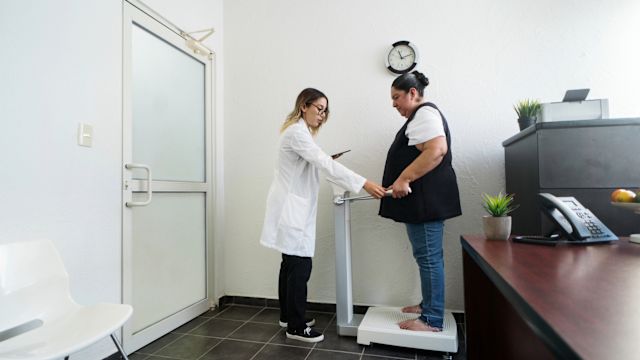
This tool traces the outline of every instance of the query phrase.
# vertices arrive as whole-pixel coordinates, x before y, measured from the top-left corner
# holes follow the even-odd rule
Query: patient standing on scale
[[[287,338],[308,342],[318,342],[324,340],[324,335],[310,328],[316,323],[313,319],[305,319],[307,295],[307,283],[310,277],[315,246],[317,205],[319,188],[319,170],[321,169],[328,178],[345,189],[357,193],[363,188],[376,199],[385,195],[385,189],[348,169],[323,152],[316,144],[313,138],[328,119],[329,111],[328,99],[321,91],[311,88],[306,88],[298,95],[293,111],[289,114],[281,128],[278,157],[275,173],[275,177],[268,194],[265,216],[260,242],[264,246],[275,249],[283,254],[279,275],[280,326],[287,327],[286,334]]]
[[[439,109],[433,104],[424,100],[424,89],[430,82],[421,72],[415,71],[397,77],[392,84],[391,91],[392,104],[407,121],[398,132],[388,152],[383,177],[383,186],[393,189],[393,199],[382,198],[379,215],[405,224],[415,259],[418,265],[421,283],[422,300],[421,304],[404,307],[402,312],[420,314],[419,318],[404,321],[399,324],[400,328],[409,330],[438,332],[443,329],[444,309],[444,261],[442,244],[444,227],[444,220],[461,215],[459,196],[456,176],[452,165],[451,142],[448,124]]]

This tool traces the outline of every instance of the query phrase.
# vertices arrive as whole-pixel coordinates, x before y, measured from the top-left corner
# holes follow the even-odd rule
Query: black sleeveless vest
[[[423,103],[414,111],[397,134],[388,152],[383,176],[382,185],[387,188],[392,185],[406,167],[412,163],[421,153],[416,147],[407,145],[409,140],[405,133],[407,126],[421,107],[428,106],[437,110],[441,115],[447,143],[448,151],[439,165],[423,176],[410,183],[412,192],[406,197],[399,199],[388,197],[381,199],[379,215],[402,223],[421,223],[439,220],[443,220],[461,215],[461,210],[456,176],[451,164],[452,160],[451,140],[447,122],[440,110],[433,103]]]

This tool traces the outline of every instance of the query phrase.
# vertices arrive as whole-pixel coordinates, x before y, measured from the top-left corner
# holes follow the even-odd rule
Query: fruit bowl
[[[640,214],[640,203],[620,202],[611,202],[612,205],[623,208],[633,211],[638,214]]]
[[[633,211],[637,214],[640,214],[640,203],[618,202],[611,202],[612,205],[618,207],[624,208]],[[640,244],[640,234],[631,234],[630,237],[630,242],[636,243]]]

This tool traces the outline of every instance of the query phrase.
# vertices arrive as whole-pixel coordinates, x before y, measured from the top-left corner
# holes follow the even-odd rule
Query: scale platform
[[[416,318],[417,314],[406,313],[402,313],[400,307],[370,307],[359,325],[357,333],[357,343],[364,345],[370,345],[371,342],[381,344],[420,349],[452,353],[456,353],[458,349],[458,339],[456,323],[451,311],[445,311],[444,318],[443,331],[439,332],[428,332],[404,330],[399,328],[398,323],[402,321]]]

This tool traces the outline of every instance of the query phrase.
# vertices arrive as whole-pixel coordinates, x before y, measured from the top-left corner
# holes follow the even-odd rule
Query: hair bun
[[[427,77],[423,74],[417,70],[412,72],[416,77],[416,79],[422,83],[425,87],[429,85],[429,81]]]

